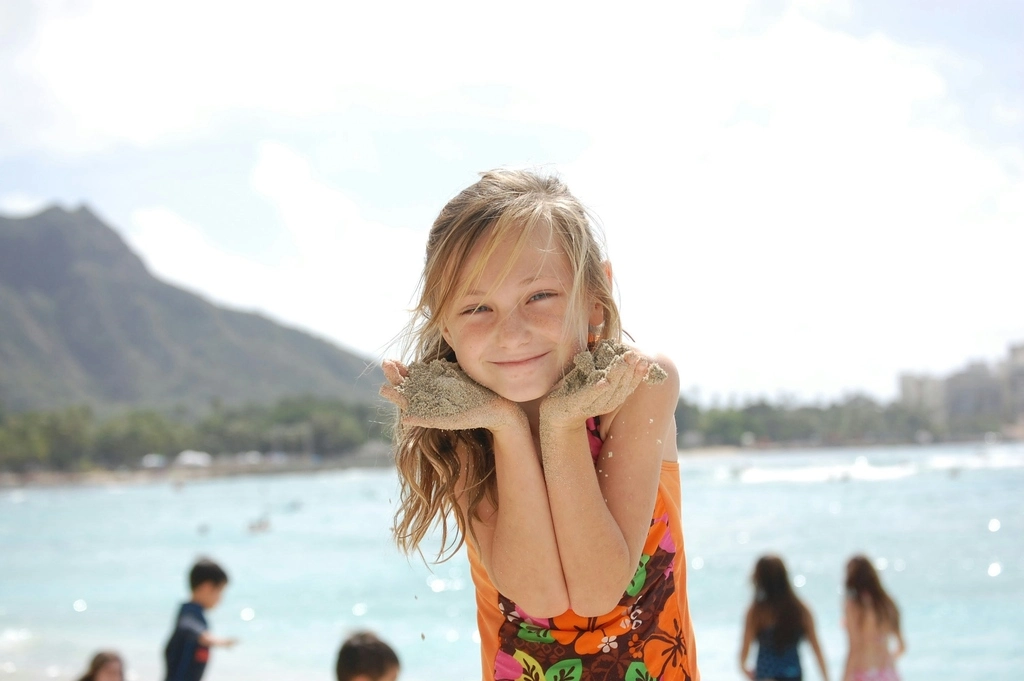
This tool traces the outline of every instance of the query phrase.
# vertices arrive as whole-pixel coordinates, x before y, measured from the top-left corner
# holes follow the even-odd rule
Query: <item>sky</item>
[[[1014,0],[723,1],[608,4],[576,2],[290,3],[7,0],[0,8],[0,214],[23,216],[55,202],[70,209],[85,203],[120,233],[156,276],[229,307],[260,312],[376,360],[396,353],[392,343],[408,319],[428,228],[445,202],[490,167],[527,166],[558,172],[599,219],[614,270],[624,325],[641,349],[670,356],[679,368],[684,393],[706,404],[758,398],[822,401],[857,392],[892,400],[900,371],[946,374],[973,360],[995,361],[1024,339],[1024,5]]]

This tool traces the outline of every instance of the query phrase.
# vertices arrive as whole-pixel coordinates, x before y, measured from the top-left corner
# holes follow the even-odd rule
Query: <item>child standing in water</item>
[[[800,639],[805,638],[812,648],[824,681],[829,679],[823,654],[817,638],[812,614],[792,589],[784,563],[778,556],[768,555],[760,558],[756,563],[753,578],[756,598],[747,611],[740,654],[740,666],[751,680],[800,681],[803,677],[798,645]],[[751,646],[755,640],[758,648],[755,668],[751,670],[746,664]]]
[[[228,576],[221,566],[211,560],[203,558],[195,563],[189,574],[189,583],[191,591],[190,601],[181,605],[175,621],[174,629],[165,647],[166,681],[201,681],[210,656],[210,648],[216,646],[233,647],[237,640],[217,637],[209,632],[204,612],[218,605],[228,582]]]
[[[848,637],[848,652],[843,681],[900,681],[895,666],[895,660],[906,651],[901,631],[899,611],[895,603],[882,586],[878,574],[868,558],[861,554],[850,559],[847,565],[844,622]]]
[[[402,488],[395,528],[397,542],[405,551],[415,550],[436,520],[442,528],[440,557],[466,543],[475,587],[484,679],[695,680],[699,678],[687,597],[674,412],[680,391],[677,370],[666,357],[649,357],[620,343],[622,332],[612,289],[610,264],[603,257],[584,209],[559,179],[523,171],[491,171],[444,206],[429,235],[419,300],[409,334],[413,364],[383,363],[388,382],[381,393],[401,408],[394,450]]]

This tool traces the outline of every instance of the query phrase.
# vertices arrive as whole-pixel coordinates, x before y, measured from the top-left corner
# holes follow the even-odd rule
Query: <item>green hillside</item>
[[[85,207],[71,212],[54,206],[34,216],[16,219],[0,217],[0,402],[7,411],[44,410],[85,403],[98,408],[196,406],[218,400],[225,404],[270,403],[288,395],[317,395],[352,402],[375,402],[383,374],[367,359],[256,314],[228,310],[154,278],[119,236]]]

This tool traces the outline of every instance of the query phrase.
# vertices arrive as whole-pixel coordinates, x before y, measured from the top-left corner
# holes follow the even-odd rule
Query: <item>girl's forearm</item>
[[[570,605],[574,612],[582,616],[599,616],[611,611],[621,598],[635,572],[635,561],[631,561],[625,537],[605,502],[591,455],[585,427],[567,429],[546,427],[541,423],[541,441],[543,468],[552,520]]]
[[[543,471],[528,425],[494,434],[495,464],[499,502],[491,550],[490,569],[497,589],[533,617],[554,617],[569,609],[569,599],[548,503]]]

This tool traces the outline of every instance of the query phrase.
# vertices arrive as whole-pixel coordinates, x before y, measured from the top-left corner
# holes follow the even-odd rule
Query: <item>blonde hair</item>
[[[427,242],[425,263],[419,286],[419,299],[405,334],[407,360],[415,363],[440,359],[457,362],[454,351],[441,335],[454,301],[470,289],[501,241],[515,238],[513,256],[506,264],[501,276],[507,275],[513,261],[536,228],[550,228],[553,241],[567,257],[573,278],[566,319],[582,318],[588,306],[596,301],[604,311],[602,338],[621,340],[620,319],[605,266],[605,258],[588,213],[558,177],[532,171],[499,169],[482,173],[479,181],[462,191],[444,206],[431,228]],[[437,562],[448,559],[463,545],[471,517],[479,520],[478,505],[485,498],[498,505],[491,434],[485,429],[453,431],[404,426],[397,420],[394,429],[396,464],[400,480],[400,497],[394,525],[395,541],[406,554],[416,550],[433,524],[438,523],[442,533]],[[461,269],[477,243],[482,245],[482,254],[472,271],[460,280]],[[468,516],[457,503],[457,486],[463,474]],[[468,453],[468,470],[460,471],[459,448]],[[450,540],[449,519],[453,515],[458,533]]]

